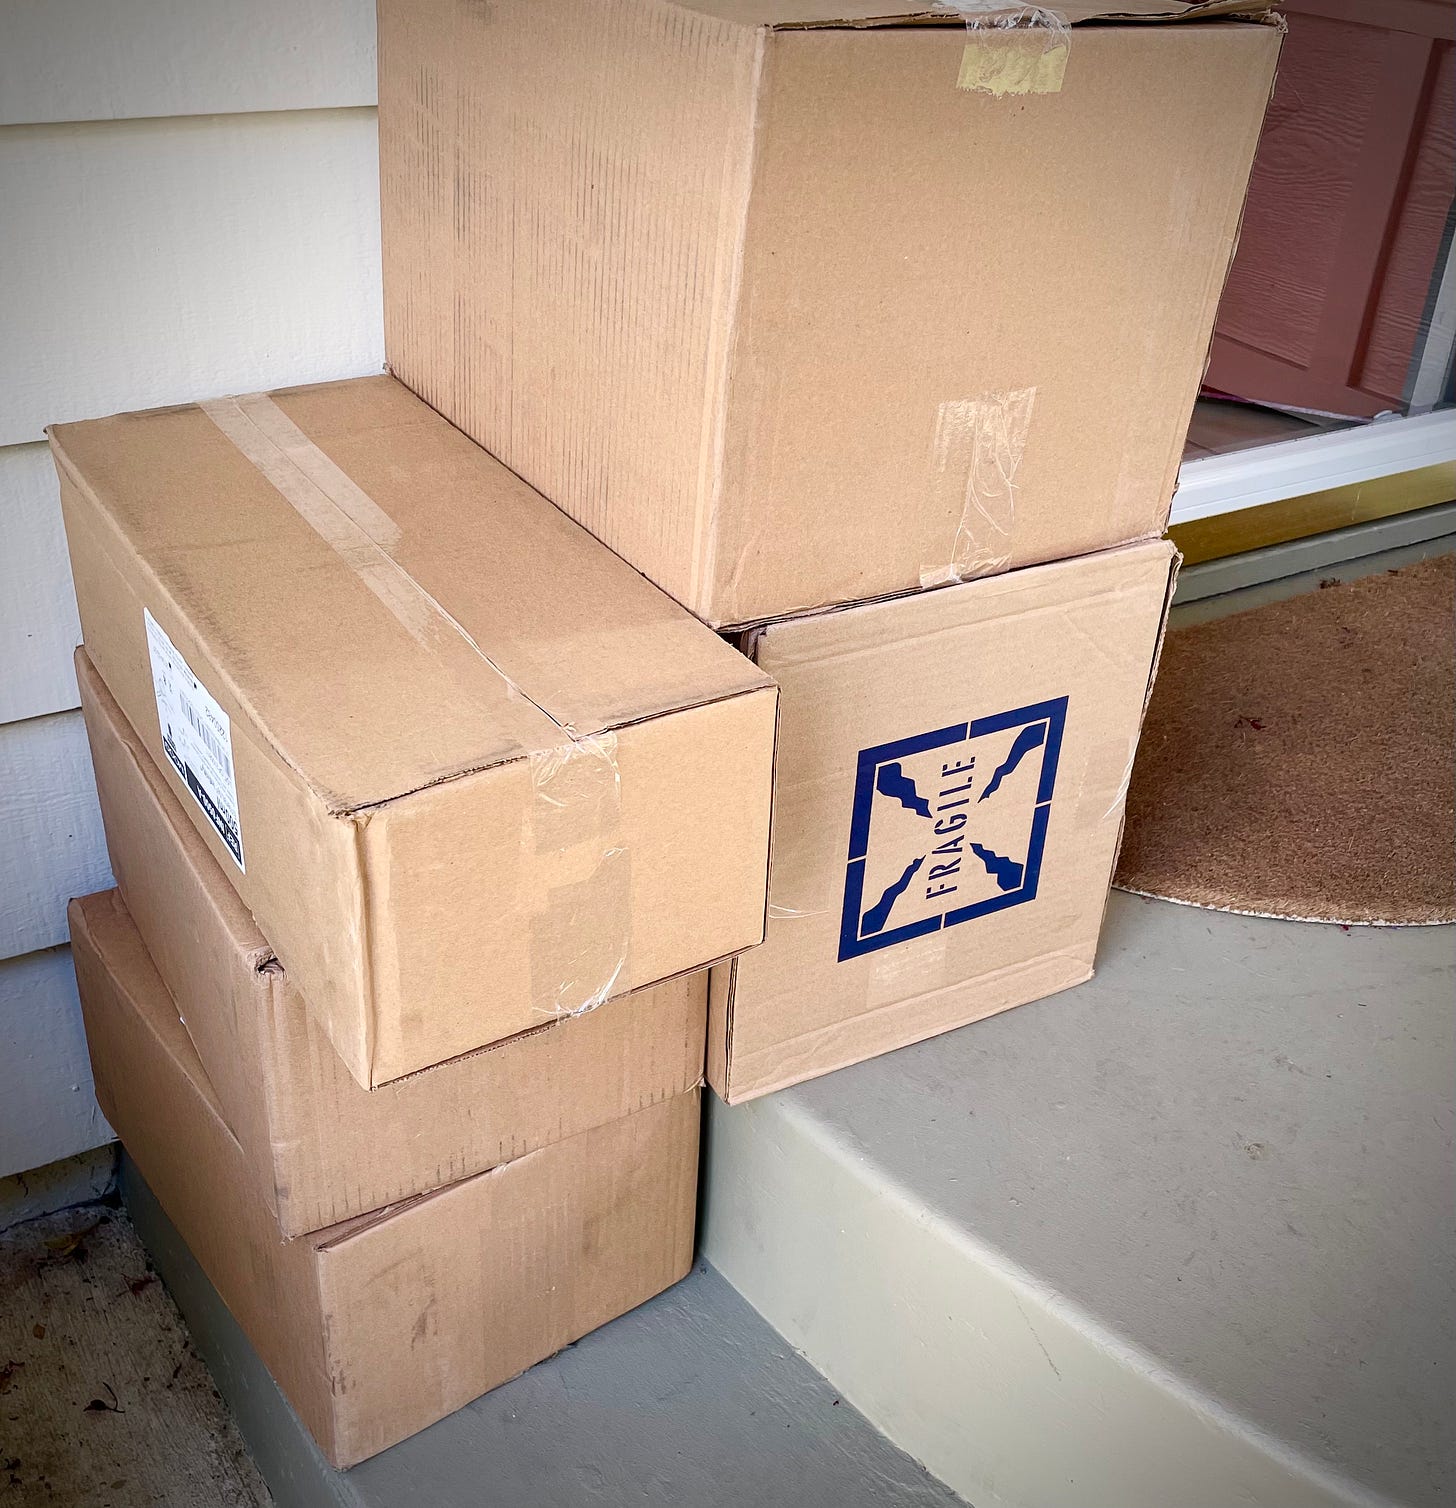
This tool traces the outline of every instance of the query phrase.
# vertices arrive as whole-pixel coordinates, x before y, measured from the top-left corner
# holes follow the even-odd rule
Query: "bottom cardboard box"
[[[780,684],[780,723],[773,813],[769,921],[765,943],[712,972],[707,1074],[714,1089],[729,1103],[747,1100],[1059,991],[1090,978],[1122,826],[1124,800],[1176,570],[1174,547],[1158,540],[915,594],[764,624],[742,646]]]
[[[691,1264],[697,1172],[698,1092],[691,1090],[436,1191],[291,1241],[282,1241],[245,1154],[228,1130],[191,1041],[116,890],[70,903],[72,943],[98,1099],[150,1187],[333,1465],[347,1468],[428,1425],[682,1278]]]

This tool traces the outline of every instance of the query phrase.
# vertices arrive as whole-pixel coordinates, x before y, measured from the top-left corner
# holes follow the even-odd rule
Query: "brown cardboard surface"
[[[256,1190],[248,1159],[228,1130],[193,1046],[116,891],[71,902],[73,947],[99,1101],[167,1214],[333,1464],[347,1467],[418,1430],[678,1280],[690,1266],[697,1170],[698,1094],[693,1090],[385,1211],[284,1244]]]
[[[259,1186],[285,1237],[298,1236],[460,1179],[686,1091],[701,1082],[707,977],[703,971],[624,996],[593,1012],[547,1025],[369,1092],[355,1082],[309,1013],[278,960],[86,657],[77,650],[76,668],[112,866],[129,913],[173,999],[213,1087],[224,1119],[257,1170]]]
[[[980,11],[980,24],[990,27],[1009,18],[1024,26],[1027,7],[1012,0],[962,0],[960,6],[953,0],[937,6],[892,6],[881,0],[675,0],[681,8],[748,25],[775,28],[859,26],[863,27],[901,26],[908,23],[934,25],[975,25]],[[1091,20],[1193,20],[1220,14],[1266,14],[1274,8],[1272,0],[1119,0],[1112,5],[1066,0],[1058,5],[1040,8],[1043,15],[1073,26]]]
[[[52,433],[85,641],[95,667],[357,1079],[372,1087],[749,946],[761,937],[776,691],[765,676],[391,378],[372,378],[58,427]],[[154,677],[159,645],[230,749],[237,821],[214,823],[165,750]]]
[[[1066,988],[1090,977],[1121,830],[1127,784],[1159,643],[1177,555],[1167,542],[1150,542],[921,594],[770,624],[751,635],[753,657],[779,680],[782,698],[768,936],[762,947],[712,972],[708,1081],[729,1102],[745,1100]]]
[[[387,353],[395,373],[708,623],[733,626],[1057,559],[1162,533],[1273,74],[1281,32],[1250,18],[1265,7],[1134,0],[1114,13],[1140,23],[969,32],[956,12],[813,1],[711,0],[685,7],[648,0],[505,0],[485,10],[467,0],[381,0],[380,109]],[[1104,7],[1076,6],[1070,21],[1104,15]]]

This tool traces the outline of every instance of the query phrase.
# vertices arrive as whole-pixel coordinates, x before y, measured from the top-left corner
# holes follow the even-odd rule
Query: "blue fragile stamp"
[[[843,961],[1033,900],[1037,892],[1067,712],[1065,696],[863,749],[858,756],[838,956]]]

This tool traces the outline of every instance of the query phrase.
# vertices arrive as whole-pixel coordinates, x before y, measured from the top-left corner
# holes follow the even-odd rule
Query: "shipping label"
[[[245,870],[233,760],[229,717],[198,679],[167,634],[144,607],[145,623],[157,711],[166,755],[221,838],[240,870]]]

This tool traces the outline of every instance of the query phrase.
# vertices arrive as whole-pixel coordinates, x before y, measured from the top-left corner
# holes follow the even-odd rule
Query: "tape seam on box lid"
[[[550,864],[573,871],[572,877],[548,889],[543,908],[532,916],[530,948],[532,991],[542,1015],[554,1018],[591,1011],[618,990],[627,962],[631,909],[630,855],[622,841],[621,783],[615,731],[583,735],[532,698],[483,648],[461,623],[389,553],[403,534],[387,513],[332,461],[264,392],[200,403],[202,411],[424,649],[441,657],[462,643],[498,676],[512,694],[524,699],[566,735],[565,743],[525,752],[531,795],[530,813],[521,825],[521,849],[533,871]],[[608,938],[602,935],[601,918],[615,915],[618,924]],[[564,945],[578,939],[583,945],[573,954]],[[571,956],[567,977],[561,977],[562,959]],[[537,993],[543,978],[551,985]]]
[[[419,645],[436,656],[447,652],[446,646],[461,642],[499,677],[511,694],[521,697],[574,739],[577,731],[538,702],[485,651],[476,639],[389,551],[402,538],[398,524],[346,474],[264,392],[201,402],[199,408],[363,583]]]
[[[936,0],[937,8],[964,18],[967,34],[955,86],[960,90],[1001,98],[1008,95],[1055,94],[1062,89],[1071,43],[1071,24],[1061,11],[1037,4],[1009,3],[1005,0]]]

